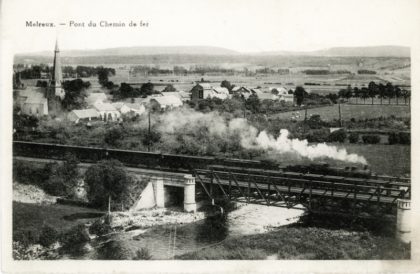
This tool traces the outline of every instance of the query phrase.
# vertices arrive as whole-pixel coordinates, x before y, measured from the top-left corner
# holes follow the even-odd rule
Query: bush
[[[90,203],[95,207],[105,209],[108,205],[108,199],[111,197],[113,207],[124,202],[130,187],[135,181],[127,174],[122,163],[116,160],[105,160],[89,167],[85,174],[85,182],[87,186],[87,197]]]
[[[44,190],[45,182],[48,180],[50,172],[51,164],[48,164],[43,167],[40,167],[30,162],[20,161],[13,161],[13,180],[23,184],[30,184],[38,186]]]
[[[76,245],[90,241],[90,238],[86,228],[84,224],[80,224],[73,227],[69,230],[60,236],[60,241],[63,245],[64,246],[72,247]]]
[[[397,132],[393,132],[388,135],[388,143],[391,145],[395,144],[399,144],[400,143],[399,134]]]
[[[389,134],[389,138],[388,140],[389,144],[401,144],[410,145],[411,143],[411,138],[410,133],[406,132],[393,132]]]
[[[39,242],[42,246],[47,247],[56,242],[58,239],[59,234],[57,230],[54,228],[50,226],[46,225],[44,225],[41,230],[41,232],[39,236]]]
[[[53,164],[49,169],[49,177],[45,185],[44,189],[47,193],[58,196],[72,197],[74,194],[74,192],[80,178],[78,170],[78,162],[74,155],[66,155],[64,163],[57,164]]]
[[[411,143],[411,136],[409,132],[400,132],[399,135],[400,140],[400,144],[410,145]]]
[[[341,130],[337,130],[331,133],[330,134],[328,137],[328,141],[331,142],[338,142],[343,143],[345,140],[347,136],[346,131],[343,129],[339,129]]]
[[[104,142],[112,146],[119,144],[120,140],[124,139],[123,138],[123,131],[118,127],[114,127],[106,131],[104,138]]]
[[[105,222],[104,219],[100,218],[101,219],[97,219],[89,228],[89,232],[92,234],[98,235],[99,236],[107,234],[112,232],[112,229],[109,223]]]
[[[146,248],[141,248],[137,250],[135,256],[134,255],[133,260],[150,260],[152,257],[149,250]]]
[[[98,252],[98,259],[105,260],[127,260],[132,259],[132,254],[128,247],[125,246],[125,244],[118,241],[109,241],[105,243],[97,250]]]
[[[307,125],[312,129],[318,129],[322,128],[325,124],[322,120],[320,116],[321,115],[312,115],[306,122]]]
[[[352,143],[358,143],[359,139],[359,134],[355,132],[353,132],[349,134],[349,142]]]
[[[380,141],[380,136],[376,135],[366,135],[362,136],[362,139],[365,144],[378,144]]]
[[[325,142],[328,140],[330,133],[329,135],[329,130],[325,129],[320,129],[318,130],[311,130],[309,134],[306,137],[309,143],[310,142],[315,142],[319,143],[321,142]]]
[[[25,247],[29,246],[29,245],[37,243],[39,240],[39,233],[36,231],[27,229],[27,230],[14,231],[13,236],[13,240],[14,242],[18,242]]]

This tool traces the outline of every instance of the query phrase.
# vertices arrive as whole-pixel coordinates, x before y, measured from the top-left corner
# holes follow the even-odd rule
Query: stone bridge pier
[[[165,208],[165,186],[179,187],[184,189],[184,199],[183,203],[185,212],[196,212],[197,208],[195,197],[195,178],[191,175],[187,174],[189,175],[167,177],[158,175],[150,176],[148,185],[146,187],[143,191],[139,200],[134,206],[131,210],[136,210],[156,207],[159,208]],[[140,174],[136,174],[137,177],[145,177]]]

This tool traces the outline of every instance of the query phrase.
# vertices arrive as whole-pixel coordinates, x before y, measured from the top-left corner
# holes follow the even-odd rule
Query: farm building
[[[112,105],[122,114],[128,114],[130,113],[136,115],[140,115],[144,113],[145,111],[145,107],[143,104],[139,103],[130,103],[120,102],[112,103]]]
[[[226,88],[220,87],[213,87],[208,83],[199,83],[191,89],[191,98],[192,100],[197,99],[214,98],[225,99],[229,98],[229,92]]]
[[[164,95],[160,96],[155,96],[151,98],[150,103],[152,104],[156,104],[161,110],[170,109],[177,107],[179,107],[183,105],[183,103],[180,98],[174,95]]]
[[[213,89],[211,85],[208,83],[198,83],[192,88],[191,93],[191,98],[192,100],[197,99],[204,99],[210,97]]]
[[[119,119],[121,115],[121,113],[111,104],[110,103],[96,102],[94,105],[94,107],[99,114],[99,116],[101,120],[110,121],[115,121]]]
[[[133,113],[131,114],[138,115],[142,115],[146,110],[144,105],[143,104],[135,103],[124,103],[119,110],[121,113],[122,114]]]
[[[259,99],[260,100],[278,100],[278,96],[269,91],[264,90],[257,88],[253,89],[251,89],[254,95],[255,93]]]
[[[92,108],[90,109],[72,110],[68,115],[68,119],[73,122],[77,123],[83,120],[91,121],[93,119],[99,118],[100,116],[99,112],[95,111],[97,110]]]

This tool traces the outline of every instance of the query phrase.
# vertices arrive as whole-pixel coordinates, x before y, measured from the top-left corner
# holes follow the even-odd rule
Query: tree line
[[[372,106],[374,102],[374,98],[380,98],[380,104],[383,104],[384,99],[388,99],[388,104],[391,104],[391,99],[395,98],[398,105],[399,99],[402,98],[404,99],[404,104],[407,104],[407,102],[411,96],[411,93],[408,89],[402,88],[389,82],[385,84],[381,83],[378,84],[371,80],[367,87],[352,87],[348,84],[347,88],[339,90],[338,95],[341,98],[348,100],[351,98],[355,98],[357,103],[360,98],[365,103],[367,99],[371,99]]]
[[[104,70],[108,71],[109,75],[115,75],[116,73],[115,68],[108,68],[100,66],[95,67],[89,66],[76,66],[75,68],[71,66],[62,66],[63,78],[76,78],[78,77],[83,78],[90,77],[98,75],[99,72]],[[51,78],[50,76],[53,71],[53,67],[45,64],[41,64],[21,69],[18,73],[21,79],[41,79],[44,73],[48,76],[43,78]]]

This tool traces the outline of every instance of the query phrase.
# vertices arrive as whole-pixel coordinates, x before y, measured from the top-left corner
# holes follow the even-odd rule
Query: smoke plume
[[[324,143],[319,143],[314,145],[310,145],[307,140],[291,139],[288,137],[289,133],[287,129],[282,129],[278,138],[277,139],[263,131],[256,137],[256,142],[258,146],[266,150],[272,150],[281,154],[284,153],[293,153],[311,160],[327,158],[353,163],[368,164],[365,158],[356,154],[350,154],[344,149],[339,149],[335,146],[328,145]]]
[[[227,140],[239,135],[241,147],[248,149],[261,149],[279,154],[290,154],[311,160],[323,159],[327,158],[357,164],[367,164],[366,159],[362,156],[355,154],[349,154],[345,148],[340,149],[335,146],[323,143],[313,144],[309,144],[307,140],[302,140],[289,138],[289,132],[285,129],[280,130],[280,135],[276,138],[265,131],[260,132],[245,119],[241,118],[234,118],[229,121],[217,112],[201,113],[188,108],[183,108],[169,112],[166,112],[158,117],[158,125],[157,129],[162,133],[167,134],[181,133],[186,134],[196,134],[205,129],[210,139],[221,138]]]

